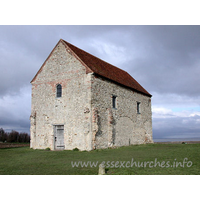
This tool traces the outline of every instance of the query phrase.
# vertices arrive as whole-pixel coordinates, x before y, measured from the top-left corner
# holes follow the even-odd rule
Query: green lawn
[[[113,175],[122,174],[127,175],[131,174],[136,175],[172,174],[176,175],[181,174],[191,174],[195,175],[200,174],[200,144],[147,144],[145,145],[138,145],[125,147],[121,147],[116,149],[112,149],[96,150],[88,152],[84,151],[83,152],[75,151],[58,151],[34,150],[27,147],[0,149],[0,174],[3,175],[14,174],[20,175],[24,174],[28,175],[32,174],[39,175],[57,175],[94,174],[98,174],[98,167],[72,167],[71,162],[80,161],[85,162],[89,161],[100,164],[101,162],[105,161],[107,174],[115,174]],[[183,165],[185,167],[175,166],[177,161],[183,163],[184,158],[188,158],[184,160],[188,162]],[[137,167],[133,164],[134,160],[137,165],[143,163],[143,166]],[[157,159],[157,164],[155,164],[155,159]],[[151,165],[147,163],[151,161]],[[162,164],[162,168],[158,163]],[[147,167],[143,167],[145,163]],[[131,164],[131,159],[132,161],[132,167]]]

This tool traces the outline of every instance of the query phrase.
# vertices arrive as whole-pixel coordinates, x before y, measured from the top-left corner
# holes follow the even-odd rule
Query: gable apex
[[[42,70],[44,66],[51,56],[54,51],[61,42],[65,47],[67,52],[71,54],[77,59],[84,65],[86,69],[86,73],[92,73],[93,71],[89,68],[88,67],[73,51],[72,50],[66,43],[63,39],[60,39],[49,55],[44,62],[34,77],[31,81],[30,83],[31,83],[35,80],[38,75]]]
[[[34,77],[31,81],[30,83],[31,83],[35,80],[38,75],[42,70],[44,66],[48,60],[49,59],[56,48],[62,40],[63,39],[60,39],[49,55],[44,62]]]
[[[97,57],[73,45],[69,43],[62,39],[60,39],[45,61],[35,76],[32,80],[31,83],[35,80],[38,74],[42,71],[43,67],[52,54],[56,47],[61,43],[65,46],[67,52],[74,56],[75,58],[81,62],[86,69],[86,73],[94,73],[105,78],[110,80],[116,83],[129,88],[140,93],[150,97],[153,96],[145,90],[132,76],[125,71],[104,61]]]

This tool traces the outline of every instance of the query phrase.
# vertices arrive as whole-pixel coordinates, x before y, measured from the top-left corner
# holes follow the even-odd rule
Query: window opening
[[[62,87],[59,83],[57,86],[57,92],[56,97],[61,97],[62,95]]]
[[[116,96],[112,96],[112,104],[113,108],[117,109],[116,108]]]
[[[137,113],[140,114],[140,102],[137,102]]]

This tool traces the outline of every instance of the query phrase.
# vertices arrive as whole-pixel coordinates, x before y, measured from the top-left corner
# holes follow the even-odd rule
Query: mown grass
[[[36,150],[31,149],[27,147],[0,149],[0,174],[3,175],[32,175],[71,175],[98,174],[98,167],[72,167],[71,162],[85,161],[83,162],[91,161],[99,164],[104,161],[110,161],[117,165],[115,167],[109,163],[110,166],[106,166],[107,175],[117,175],[121,174],[126,175],[160,175],[158,174],[166,175],[170,174],[179,175],[183,175],[190,174],[194,175],[200,174],[200,144],[147,144],[145,145],[138,145],[125,147],[121,147],[116,149],[110,149],[94,150],[89,152],[83,151],[84,152],[76,151],[58,151]],[[176,161],[183,163],[184,158],[186,158],[192,162],[192,167],[187,167],[187,162],[184,167],[171,167]],[[142,162],[153,161],[153,167],[149,167],[149,165],[141,167],[131,166],[131,161],[132,159],[141,165]],[[155,166],[155,158],[159,163],[170,161],[170,167],[163,167]],[[124,161],[130,161],[126,168],[126,166],[120,164]],[[118,166],[115,162],[119,161]],[[189,162],[188,166],[190,166]]]

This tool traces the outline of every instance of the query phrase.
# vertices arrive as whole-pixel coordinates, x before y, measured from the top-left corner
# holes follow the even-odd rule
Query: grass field
[[[58,151],[36,150],[31,149],[28,147],[10,148],[0,149],[0,175],[23,175],[21,174],[29,175],[74,175],[78,174],[82,175],[91,174],[98,174],[98,165],[105,160],[106,174],[111,175],[121,175],[119,174],[128,175],[168,175],[172,174],[177,175],[184,175],[188,174],[195,175],[200,174],[200,144],[147,144],[145,145],[139,145],[124,147],[113,149],[94,150],[89,152],[83,151],[84,152],[76,151]],[[82,163],[92,162],[97,165],[96,167],[84,166],[86,167],[81,167],[79,162],[79,167],[72,167],[72,163],[77,162],[82,160]],[[183,165],[184,158],[186,162],[185,162],[184,167],[179,166],[181,165],[176,163],[179,162]]]

